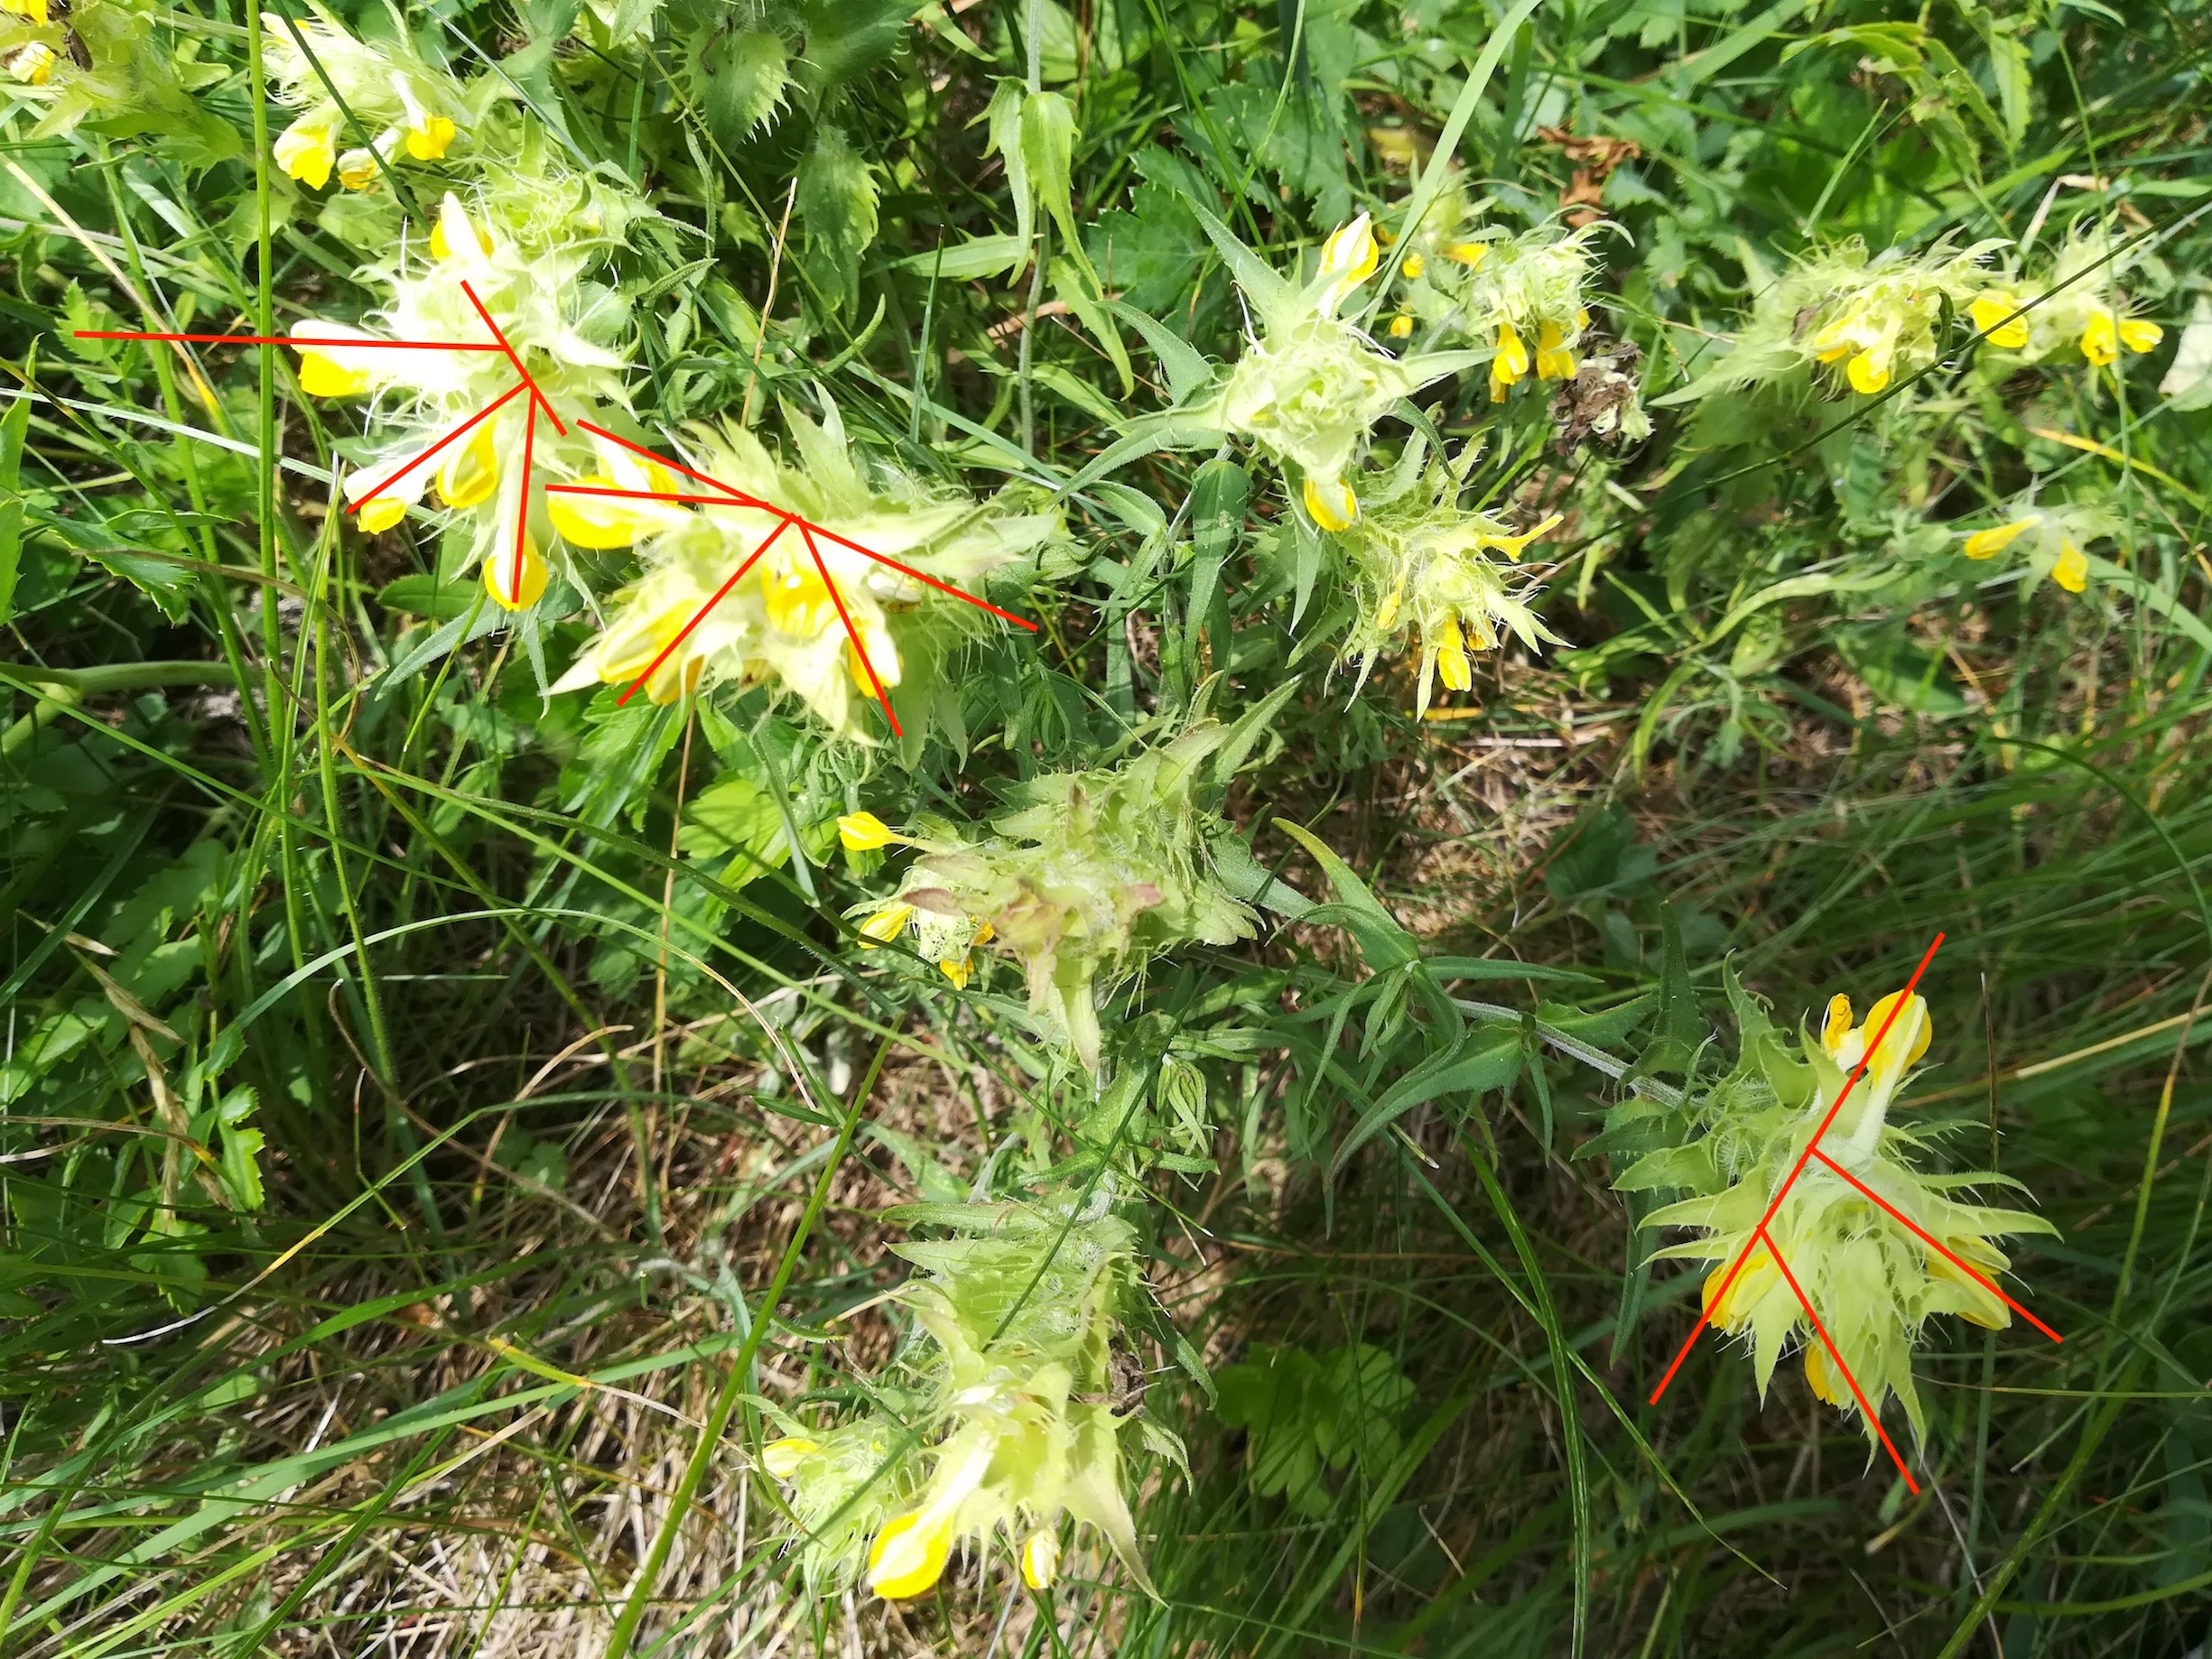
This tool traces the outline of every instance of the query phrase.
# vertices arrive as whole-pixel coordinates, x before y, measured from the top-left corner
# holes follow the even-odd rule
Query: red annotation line
[[[1925,951],[1904,988],[1808,1143],[1770,1202],[1763,1216],[1732,1264],[1715,1295],[1706,1301],[1694,1327],[1650,1399],[1657,1404],[1711,1319],[1713,1309],[1721,1305],[1767,1228],[1817,1150],[1820,1141],[1852,1093],[1901,1014],[1910,1006],[1917,986],[1946,936],[1939,932]]]
[[[244,344],[325,348],[477,351],[500,351],[502,347],[493,343],[396,340],[371,338],[308,337],[300,336],[269,337],[164,332],[88,330],[74,330],[77,338],[152,340],[168,342]]]
[[[619,708],[634,696],[785,530],[796,524],[894,734],[904,736],[886,692],[827,568],[815,537],[820,536],[1035,633],[1038,626],[804,518],[580,418],[579,427],[720,493],[712,496],[676,491],[632,490],[610,487],[549,484],[546,492],[604,497],[659,500],[749,508],[770,514],[779,523],[739,570],[709,598],[617,701]]]
[[[580,418],[579,424],[582,429],[720,492],[720,500],[726,504],[755,507],[773,513],[781,512],[767,502],[735,488],[681,463],[661,456],[651,450],[629,440],[590,422]],[[639,492],[646,496],[657,496],[657,492]]]
[[[370,499],[379,495],[523,393],[526,388],[518,385],[466,421],[366,492],[355,498],[353,507],[356,512]]]
[[[1829,1357],[1843,1376],[1866,1422],[1873,1426],[1882,1446],[1888,1451],[1910,1491],[1917,1496],[1920,1489],[1858,1382],[1844,1360],[1839,1349],[1762,1222],[1753,1236],[1753,1243],[1763,1242],[1797,1297]]]
[[[894,734],[903,739],[903,730],[899,726],[883,686],[873,666],[859,633],[847,612],[841,594],[823,561],[812,526],[802,520],[801,533],[841,618]]]
[[[1863,1182],[1822,1151],[1815,1151],[1821,1163],[1901,1224],[1929,1247],[1937,1252],[2056,1343],[2064,1341],[2059,1334],[2007,1293],[1997,1283],[1926,1231]]]
[[[714,594],[710,598],[618,700],[618,708],[624,706],[646,682],[682,643],[768,550],[789,525],[790,520],[780,523]]]
[[[534,405],[543,410],[562,436],[567,436],[567,430],[537,384],[478,296],[468,280],[462,279],[460,283],[460,288],[497,342],[497,348],[504,352],[529,391]]]
[[[537,410],[534,403],[527,406],[521,478],[520,499],[516,522],[510,598],[514,608],[520,610],[529,513],[529,490],[534,438],[534,424]]]

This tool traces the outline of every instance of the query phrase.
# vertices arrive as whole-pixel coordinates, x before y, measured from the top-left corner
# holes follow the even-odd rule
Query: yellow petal
[[[488,594],[504,610],[519,611],[534,604],[544,595],[549,581],[545,561],[525,534],[520,550],[521,566],[518,580],[516,565],[516,551],[511,543],[505,543],[483,563],[483,581]]]
[[[2150,352],[2159,345],[2163,337],[2163,329],[2158,325],[2144,320],[2130,319],[2120,322],[2117,327],[2118,339],[2130,350],[2139,354]]]
[[[2092,314],[2080,338],[2079,346],[2085,358],[2092,364],[2101,366],[2109,365],[2116,358],[2118,336],[2115,320],[2110,311],[2100,310]]]
[[[546,493],[546,511],[556,531],[572,545],[595,550],[626,549],[658,526],[655,521],[637,511],[633,505],[620,498],[576,495],[556,490]],[[593,473],[572,480],[579,486],[599,488],[618,487],[609,476]]]
[[[872,851],[894,844],[904,844],[907,839],[894,832],[872,813],[863,811],[841,815],[836,820],[841,844],[847,851]]]
[[[1817,1396],[1831,1405],[1848,1410],[1856,1403],[1829,1361],[1823,1345],[1816,1340],[1807,1346],[1804,1351],[1804,1370],[1808,1382]]]
[[[11,14],[23,17],[42,27],[47,26],[50,20],[48,0],[0,0],[0,10]]]
[[[285,173],[318,190],[327,185],[336,157],[333,121],[313,116],[304,116],[293,121],[272,145],[274,157]]]
[[[1401,269],[1404,278],[1408,281],[1417,281],[1423,275],[1426,266],[1425,260],[1419,252],[1409,252],[1402,261]]]
[[[346,189],[358,191],[367,189],[376,181],[379,171],[376,156],[371,150],[363,147],[348,151],[338,157],[337,169],[340,183]]]
[[[301,351],[300,381],[302,390],[312,396],[333,397],[355,395],[368,390],[372,382],[372,375],[367,368],[346,366],[328,356],[311,348],[294,348]]]
[[[917,1511],[892,1518],[879,1530],[869,1550],[867,1583],[871,1590],[887,1599],[901,1599],[922,1594],[938,1582],[949,1556],[952,1530],[950,1520]]]
[[[1927,1052],[1933,1035],[1926,1001],[1916,994],[1896,1016],[1874,1057],[1869,1062],[1869,1071],[1895,1075],[1918,1061]],[[1882,998],[1868,1011],[1863,1028],[1867,1042],[1871,1044],[1891,1019],[1891,1010],[1899,1008],[1902,992],[1893,992]]]
[[[1026,1538],[1020,1552],[1021,1571],[1024,1581],[1032,1589],[1043,1589],[1055,1580],[1060,1550],[1056,1532],[1049,1529],[1039,1529]]]
[[[989,942],[995,935],[995,930],[990,922],[979,922],[971,942],[971,948]]]
[[[1394,338],[1402,339],[1409,337],[1413,328],[1413,319],[1409,314],[1400,313],[1393,317],[1389,326],[1389,336]]]
[[[457,130],[454,123],[444,116],[432,115],[407,132],[406,144],[408,153],[417,161],[432,161],[441,158],[454,139]]]
[[[1498,331],[1495,354],[1491,370],[1492,381],[1501,381],[1510,387],[1526,375],[1530,366],[1529,351],[1510,324],[1501,324]]]
[[[1832,1055],[1838,1054],[1854,1024],[1852,1005],[1847,995],[1839,993],[1832,996],[1825,1019],[1822,1034],[1823,1046]]]
[[[1479,242],[1466,242],[1451,245],[1444,251],[1447,258],[1472,268],[1479,267],[1487,256],[1490,250],[1490,244]]]
[[[914,905],[903,902],[894,901],[870,917],[858,931],[862,940],[887,943],[897,938],[915,913]]]
[[[1504,551],[1516,562],[1528,544],[1547,533],[1563,521],[1563,514],[1553,513],[1526,532],[1517,535],[1481,535],[1477,537],[1477,548]]]
[[[1323,246],[1322,269],[1346,289],[1363,281],[1375,271],[1380,255],[1368,215],[1363,214],[1333,233]]]
[[[1753,1247],[1723,1297],[1721,1291],[1733,1260],[1733,1256],[1716,1265],[1705,1280],[1701,1293],[1705,1311],[1717,1329],[1732,1331],[1738,1327],[1779,1276],[1769,1251],[1763,1245]]]
[[[2013,314],[2019,310],[2018,298],[2009,293],[1998,293],[1975,298],[1968,306],[1968,314],[1975,329],[1985,336],[1989,343],[2002,348],[2015,349],[2027,345],[2030,336],[2028,319]]]
[[[1386,631],[1391,628],[1398,617],[1402,603],[1404,589],[1403,579],[1386,597],[1377,611],[1372,626],[1379,631]]]
[[[403,498],[390,495],[379,495],[360,505],[356,510],[357,524],[363,533],[375,534],[393,527],[404,518],[407,504]]]
[[[1470,663],[1463,645],[1460,631],[1455,619],[1447,616],[1437,632],[1436,652],[1439,679],[1447,690],[1464,691],[1470,690],[1472,681]]]
[[[1864,394],[1873,394],[1884,389],[1890,382],[1891,375],[1886,357],[1867,350],[1859,352],[1849,360],[1846,371],[1848,379],[1854,389]]]
[[[1342,479],[1323,480],[1308,474],[1303,487],[1304,502],[1309,514],[1319,527],[1332,533],[1343,531],[1358,519],[1360,509],[1356,495],[1349,485]]]
[[[958,988],[964,989],[971,978],[973,969],[971,962],[963,958],[956,960],[951,959],[942,960],[937,964],[944,977]]]
[[[490,497],[497,487],[499,468],[490,422],[479,424],[459,453],[441,466],[436,480],[439,492],[448,505],[457,509],[472,508]]]
[[[2004,525],[1975,532],[1966,538],[1963,551],[1969,559],[1987,560],[2001,551],[2017,538],[2040,522],[2039,516],[2031,515]]]
[[[2072,541],[2068,540],[2064,543],[2051,573],[2053,579],[2067,591],[2077,595],[2087,590],[2089,569],[2085,554]]]
[[[1536,364],[1538,378],[1542,380],[1574,379],[1578,366],[1574,353],[1564,347],[1564,333],[1557,324],[1547,321],[1540,325]]]
[[[799,1465],[820,1450],[819,1443],[810,1439],[795,1436],[781,1438],[764,1446],[761,1455],[762,1467],[773,1477],[780,1480],[789,1479]]]

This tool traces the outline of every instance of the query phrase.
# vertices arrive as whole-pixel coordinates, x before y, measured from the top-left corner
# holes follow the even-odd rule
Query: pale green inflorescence
[[[1112,1215],[1103,1190],[1080,1209],[1073,1193],[1032,1203],[922,1205],[892,1213],[893,1221],[949,1228],[955,1237],[893,1247],[924,1272],[898,1294],[925,1333],[926,1345],[906,1356],[882,1408],[825,1432],[800,1429],[764,1448],[764,1466],[785,1484],[792,1510],[805,1530],[804,1567],[817,1586],[835,1587],[862,1577],[868,1589],[890,1599],[923,1595],[939,1581],[956,1547],[1008,1545],[1027,1584],[1042,1589],[1056,1579],[1063,1543],[1082,1544],[1087,1527],[1148,1591],[1125,1487],[1122,1435],[1134,1423],[1149,1445],[1179,1461],[1179,1441],[1139,1415],[1141,1391],[1125,1388],[1116,1343],[1125,1303],[1136,1292],[1132,1228]]]
[[[1466,691],[1472,684],[1471,653],[1495,649],[1509,632],[1532,650],[1552,636],[1530,607],[1534,584],[1518,579],[1513,566],[1528,545],[1561,522],[1556,513],[1522,533],[1488,514],[1459,504],[1479,448],[1471,441],[1455,460],[1430,457],[1423,437],[1410,438],[1397,467],[1371,495],[1359,520],[1337,533],[1359,608],[1343,655],[1358,659],[1362,681],[1379,656],[1414,645],[1418,654],[1417,710],[1426,711],[1437,678],[1449,691]]]
[[[691,429],[685,452],[694,470],[769,506],[695,501],[686,505],[555,494],[552,519],[566,541],[590,548],[638,547],[644,574],[614,599],[608,625],[554,689],[628,681],[652,669],[646,693],[664,704],[709,683],[769,684],[793,693],[840,736],[864,742],[878,685],[918,718],[938,690],[943,651],[988,620],[986,612],[870,555],[875,553],[973,594],[981,579],[1061,541],[1062,515],[1010,490],[987,501],[923,483],[889,464],[869,462],[850,442],[837,407],[823,393],[819,424],[786,403],[782,413],[796,462],[774,457],[751,431],[732,422]],[[590,485],[621,484],[625,456],[609,446]],[[757,554],[744,579],[704,608]],[[785,523],[786,511],[820,528]]]
[[[926,826],[912,836],[891,836],[872,820],[850,819],[843,828],[848,846],[903,842],[922,850],[893,895],[856,908],[863,938],[888,941],[911,931],[917,950],[958,986],[967,984],[975,950],[985,944],[1023,963],[1032,1017],[1048,1038],[1070,1046],[1087,1070],[1096,1070],[1101,1048],[1096,998],[1166,950],[1190,941],[1225,945],[1252,936],[1254,913],[1215,879],[1206,845],[1208,829],[1221,820],[1197,804],[1204,765],[1229,733],[1209,723],[1113,768],[1045,774],[1022,785],[1016,810],[992,820],[989,838],[968,839],[948,826]]]
[[[1761,1397],[1781,1355],[1795,1346],[1814,1392],[1860,1420],[1871,1443],[1879,1441],[1874,1420],[1892,1396],[1901,1404],[1917,1439],[1925,1439],[1926,1413],[1914,1380],[1912,1358],[1931,1318],[1952,1313],[1994,1330],[2011,1322],[2007,1304],[1975,1274],[1992,1281],[2010,1265],[1997,1237],[2057,1230],[2040,1216],[1954,1198],[1976,1187],[2017,1184],[1992,1172],[1931,1174],[1919,1167],[1929,1137],[1889,1121],[1898,1093],[1930,1042],[1926,1002],[1892,994],[1878,1001],[1855,1027],[1848,997],[1833,997],[1819,1036],[1803,1032],[1799,1061],[1759,1006],[1730,979],[1727,985],[1743,1041],[1738,1066],[1708,1092],[1687,1123],[1643,1101],[1618,1109],[1615,1117],[1670,1126],[1660,1145],[1629,1163],[1613,1183],[1622,1191],[1687,1191],[1690,1195],[1650,1212],[1644,1226],[1695,1228],[1703,1236],[1661,1247],[1654,1257],[1708,1263],[1704,1301],[1714,1324],[1725,1333],[1748,1333]],[[1755,1237],[1762,1217],[1885,1024],[1889,1029],[1819,1143],[1821,1153],[1943,1247],[1936,1249],[1820,1158],[1809,1159],[1767,1228],[1781,1259]],[[1803,1308],[1798,1288],[1817,1311],[1857,1389],[1837,1369]],[[1629,1122],[1615,1122],[1608,1135],[1632,1142]]]

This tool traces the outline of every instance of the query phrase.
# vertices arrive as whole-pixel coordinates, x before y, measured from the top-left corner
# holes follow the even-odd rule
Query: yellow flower
[[[1817,1396],[1830,1404],[1847,1411],[1854,1408],[1855,1402],[1830,1363],[1823,1344],[1816,1339],[1808,1343],[1804,1350],[1804,1368],[1808,1382]]]
[[[1445,257],[1473,269],[1480,266],[1490,253],[1490,244],[1482,242],[1464,242],[1449,246],[1444,250]]]
[[[456,199],[449,194],[445,209],[432,224],[429,239],[430,249],[433,258],[441,262],[448,260],[454,252],[446,234],[447,220],[450,217],[467,228],[488,260],[497,253],[497,246],[488,229],[475,227]]]
[[[2027,317],[2014,314],[2020,310],[2019,298],[2008,292],[1997,292],[1972,300],[1967,309],[1974,328],[1986,338],[1989,344],[2006,349],[2017,349],[2029,344],[2030,329]]]
[[[472,508],[490,497],[498,485],[499,470],[491,421],[480,422],[459,453],[441,466],[436,477],[439,493],[448,505],[456,509]]]
[[[1055,1580],[1060,1552],[1057,1533],[1050,1529],[1038,1529],[1024,1541],[1020,1552],[1021,1572],[1025,1583],[1034,1590],[1049,1587]]]
[[[2079,348],[2086,359],[2095,366],[2108,366],[2116,359],[2118,338],[2116,320],[2110,311],[2101,308],[2092,312],[2079,339]]]
[[[2163,338],[2163,329],[2158,325],[2138,318],[2120,320],[2117,329],[2120,342],[2131,351],[2139,354],[2148,353],[2158,346]]]
[[[376,534],[393,527],[404,519],[409,504],[398,496],[387,494],[378,496],[359,506],[357,512],[357,524],[364,534]]]
[[[51,47],[38,42],[31,42],[6,55],[5,64],[8,73],[16,82],[35,86],[43,86],[50,80],[56,62],[56,55]]]
[[[1332,233],[1323,245],[1322,270],[1347,290],[1368,278],[1377,267],[1380,254],[1368,215],[1364,214]]]
[[[547,513],[556,531],[572,545],[595,550],[629,548],[639,539],[664,526],[665,515],[644,510],[649,505],[617,497],[584,496],[552,490],[546,496]],[[597,471],[573,479],[574,485],[596,488],[633,487]],[[645,487],[665,492],[674,488],[664,468],[651,468],[662,479]]]
[[[366,190],[376,181],[378,171],[377,159],[372,151],[365,147],[357,147],[339,155],[337,162],[337,169],[340,183],[346,189],[357,191]]]
[[[2080,594],[2087,589],[2089,570],[2087,558],[2079,547],[2069,538],[2063,542],[2051,572],[2052,578],[2060,588],[2070,593]]]
[[[1503,402],[1508,390],[1527,375],[1530,366],[1529,353],[1510,323],[1501,323],[1499,328],[1495,353],[1491,366],[1490,381],[1492,402]]]
[[[327,185],[336,159],[335,135],[338,118],[332,114],[311,113],[295,119],[276,140],[272,149],[275,160],[286,174],[318,190]],[[38,0],[42,11],[44,0]]]
[[[1852,357],[1846,367],[1847,377],[1854,389],[1864,394],[1873,394],[1884,389],[1890,382],[1891,375],[1887,350],[1863,350]]]
[[[1732,1282],[1728,1277],[1731,1260],[1724,1259],[1705,1280],[1701,1293],[1704,1309],[1716,1328],[1733,1333],[1781,1276],[1768,1248],[1760,1246],[1752,1249]]]
[[[903,902],[894,902],[874,914],[858,930],[861,939],[874,942],[888,943],[897,938],[915,913],[915,906]]]
[[[1422,275],[1426,267],[1424,257],[1417,252],[1409,252],[1403,260],[1401,269],[1404,278],[1408,281],[1417,281]]]
[[[869,1551],[868,1562],[868,1588],[888,1599],[903,1599],[922,1594],[937,1583],[947,1562],[953,1532],[953,1517],[923,1510],[894,1517],[880,1529]]]
[[[372,351],[352,352],[344,348],[294,345],[301,357],[299,377],[302,389],[313,397],[338,397],[356,395],[370,389],[376,381]],[[358,332],[343,325],[326,324],[311,320],[294,325],[294,333],[323,340],[356,338]]]
[[[521,569],[518,580],[516,565],[516,549],[506,541],[483,561],[483,581],[488,594],[504,610],[519,611],[534,604],[544,595],[549,580],[546,564],[525,533],[520,550]]]
[[[1563,515],[1555,512],[1527,531],[1516,535],[1480,534],[1475,540],[1479,549],[1504,551],[1516,563],[1528,544],[1547,533],[1563,521]]]
[[[418,161],[432,161],[441,158],[456,136],[457,129],[452,120],[424,109],[406,75],[395,75],[392,83],[406,115],[405,144],[409,155]]]
[[[963,959],[941,960],[937,965],[946,978],[959,989],[964,989],[972,977],[973,968],[971,959]]]
[[[906,844],[907,839],[894,832],[872,813],[863,811],[839,816],[837,825],[841,844],[847,851],[872,851],[895,844]]]
[[[0,0],[0,12],[22,17],[41,27],[46,26],[50,20],[48,0]]]
[[[2039,517],[2030,516],[2002,526],[1982,530],[1967,535],[1963,551],[1967,558],[1984,560],[1993,557],[2040,522]]]
[[[1358,519],[1360,509],[1356,496],[1350,485],[1340,478],[1324,481],[1308,475],[1304,483],[1303,496],[1306,507],[1316,524],[1324,531],[1343,532]]]
[[[793,1436],[781,1438],[764,1446],[761,1454],[761,1464],[772,1477],[780,1480],[789,1478],[802,1462],[821,1450],[819,1442],[804,1437]]]
[[[1402,312],[1393,317],[1389,326],[1389,332],[1391,338],[1402,339],[1409,337],[1413,328],[1413,319],[1409,313]]]
[[[1447,616],[1438,629],[1434,647],[1439,677],[1447,689],[1455,691],[1465,691],[1471,688],[1472,681],[1470,663],[1464,647],[1461,632],[1456,620]]]
[[[1572,380],[1575,375],[1578,366],[1575,353],[1563,346],[1564,336],[1557,324],[1547,321],[1541,324],[1536,364],[1538,378],[1545,380]]]

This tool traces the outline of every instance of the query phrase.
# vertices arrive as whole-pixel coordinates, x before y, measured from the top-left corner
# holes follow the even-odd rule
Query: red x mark
[[[544,486],[548,493],[748,507],[768,513],[779,520],[775,528],[624,692],[618,703],[626,704],[787,528],[797,524],[892,731],[904,736],[883,686],[814,540],[821,537],[1034,633],[1037,625],[803,517],[653,451],[581,418],[581,428],[715,490],[713,495],[562,484]],[[486,342],[392,340],[346,337],[269,337],[119,330],[76,330],[78,338],[344,348],[499,352],[506,356],[522,381],[355,498],[356,512],[525,392],[530,399],[523,454],[522,505],[516,533],[511,599],[520,607],[535,421],[541,410],[564,437],[569,430],[468,281],[460,286],[495,339]]]
[[[1743,1270],[1754,1247],[1764,1245],[1791,1287],[1821,1343],[1911,1491],[1919,1490],[1867,1397],[1771,1235],[1770,1226],[1800,1175],[1815,1157],[1919,1239],[2055,1341],[2061,1340],[2059,1334],[1953,1250],[1921,1228],[1822,1150],[1820,1143],[1911,998],[1945,936],[1938,933],[1804,1150],[1768,1204],[1764,1214],[1729,1266],[1716,1293],[1706,1300],[1699,1318],[1650,1398],[1654,1404],[1661,1398],[1700,1335]]]

